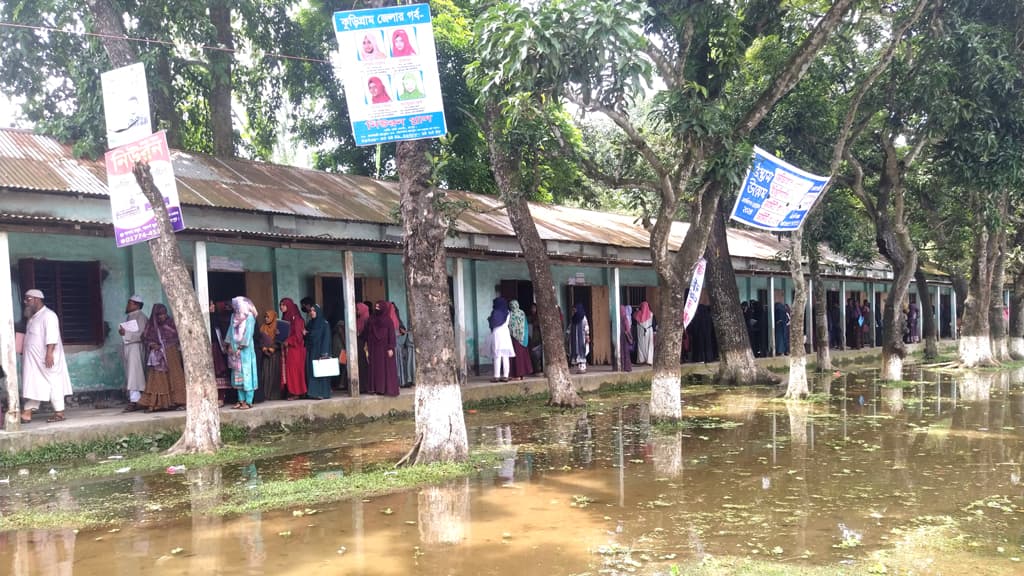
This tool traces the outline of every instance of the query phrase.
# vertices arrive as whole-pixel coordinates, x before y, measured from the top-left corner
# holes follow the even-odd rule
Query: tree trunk
[[[142,191],[152,206],[161,235],[149,242],[152,258],[178,328],[187,386],[186,426],[180,439],[168,450],[170,454],[185,453],[214,452],[220,445],[220,425],[215,378],[209,348],[209,335],[206,329],[205,312],[200,306],[170,222],[162,194],[155,188],[148,165],[136,164],[134,173]],[[137,58],[134,47],[126,40],[122,17],[108,0],[89,0],[88,4],[92,13],[96,32],[101,35],[103,45],[114,68],[132,64]]]
[[[790,276],[794,285],[794,295],[790,323],[790,349],[788,382],[785,398],[789,400],[800,399],[809,395],[809,390],[806,371],[806,355],[804,343],[804,316],[807,294],[802,262],[802,228],[791,233],[790,241],[791,249],[789,261]]]
[[[991,281],[988,275],[989,265],[989,233],[985,225],[983,212],[978,210],[975,217],[976,227],[971,266],[971,271],[964,308],[961,333],[958,349],[959,362],[965,367],[991,366],[995,364],[992,352],[989,327],[989,309],[991,297]]]
[[[755,364],[748,330],[739,304],[740,298],[727,241],[727,234],[724,214],[715,217],[706,253],[707,261],[707,275],[705,281],[705,289],[710,290],[711,311],[721,359],[715,379],[720,383],[728,385],[752,385],[763,382],[775,384],[781,380],[777,375]],[[767,307],[772,305],[770,295]]]
[[[938,335],[937,328],[933,311],[935,307],[928,286],[926,276],[919,262],[915,272],[915,279],[917,290],[921,304],[920,316],[922,321],[923,333],[925,341],[925,358],[931,360],[938,357]]]
[[[1014,275],[1013,291],[1011,295],[1010,306],[1009,333],[1009,353],[1012,359],[1017,360],[1024,360],[1024,308],[1024,270],[1020,270]]]
[[[816,245],[809,255],[809,270],[812,283],[812,298],[814,318],[814,341],[816,354],[817,372],[831,372],[833,368],[831,361],[827,320],[827,303],[825,286],[821,278],[820,255]]]
[[[507,211],[524,253],[534,289],[534,294],[539,310],[548,312],[538,314],[541,327],[545,375],[547,379],[550,393],[549,404],[557,406],[574,407],[582,405],[583,401],[573,386],[569,371],[560,317],[557,313],[557,299],[546,248],[538,232],[525,198],[520,194],[513,194],[506,196]]]
[[[126,38],[126,32],[123,22],[123,15],[114,8],[111,0],[86,0],[93,18],[94,32],[101,35],[101,41],[108,56],[114,68],[126,66],[137,61],[138,57],[135,48]]]
[[[993,356],[995,360],[1000,362],[1009,360],[1007,329],[1003,291],[1005,284],[1006,252],[1006,230],[1002,227],[995,235],[994,250],[993,259],[991,279],[991,296],[989,312],[990,334]]]
[[[233,32],[231,24],[231,3],[226,0],[213,0],[209,6],[210,18],[216,32],[215,45],[223,50],[208,50],[209,58],[210,84],[210,108],[214,155],[221,158],[229,158],[234,156],[234,141],[232,103],[232,71],[234,56]]]
[[[462,461],[468,457],[468,443],[463,411],[454,343],[454,332],[449,313],[450,302],[447,281],[446,254],[444,242],[449,226],[444,208],[445,192],[430,185],[431,167],[428,157],[429,140],[399,142],[396,149],[401,195],[400,206],[405,240],[403,258],[408,298],[410,330],[413,334],[416,358],[415,373],[415,415],[417,439],[413,451],[416,464]]]
[[[171,84],[173,77],[170,64],[170,59],[166,53],[161,51],[156,62],[156,71],[159,81],[150,82],[150,97],[156,112],[155,117],[156,121],[154,125],[166,130],[168,146],[173,149],[181,149],[183,145],[181,130],[181,118],[176,109],[174,101],[170,94]]]
[[[558,303],[546,247],[538,232],[522,187],[519,174],[520,159],[512,156],[517,153],[505,147],[503,120],[497,107],[492,105],[487,108],[485,121],[492,167],[499,190],[506,204],[508,216],[520,243],[532,281],[542,336],[544,371],[548,383],[551,405],[573,407],[582,405],[583,401],[573,386],[569,371],[561,320],[557,313]]]
[[[186,424],[181,438],[168,450],[168,454],[215,452],[221,446],[220,421],[217,390],[205,321],[205,312],[199,303],[187,268],[180,251],[161,193],[154,184],[148,165],[139,162],[134,169],[135,178],[153,209],[160,232],[159,236],[148,242],[156,272],[160,278],[178,329],[186,381]]]
[[[902,326],[906,323],[906,318],[902,312],[902,304],[907,298],[910,283],[916,268],[916,252],[912,258],[914,263],[905,265],[894,260],[889,260],[893,270],[893,282],[883,309],[883,322],[882,367],[880,378],[884,381],[897,381],[902,380],[902,369],[904,360],[907,354],[906,345],[903,341],[903,333]]]

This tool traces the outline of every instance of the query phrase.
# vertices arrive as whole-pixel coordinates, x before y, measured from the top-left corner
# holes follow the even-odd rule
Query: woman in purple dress
[[[397,396],[399,392],[399,384],[395,356],[396,334],[390,314],[390,304],[385,301],[379,301],[374,304],[373,313],[366,328],[367,334],[368,361],[370,376],[370,388],[373,393],[390,396]]]

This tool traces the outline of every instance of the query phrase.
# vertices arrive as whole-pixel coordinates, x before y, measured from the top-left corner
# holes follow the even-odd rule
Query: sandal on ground
[[[58,412],[46,419],[48,423],[60,422],[65,420],[65,416],[62,412]]]
[[[140,408],[136,403],[132,403],[123,409],[123,412],[133,412],[139,410]]]
[[[237,407],[238,410],[248,410],[252,408],[252,406],[246,403],[240,403],[240,406]]]
[[[509,380],[509,378],[507,377],[503,377],[499,379],[501,380],[499,381],[504,382],[508,382]]]
[[[493,383],[497,383],[501,381],[501,379],[497,378],[493,378],[489,380],[491,381],[489,382]]]
[[[246,404],[242,402],[238,402],[231,408],[236,409],[240,409]]]

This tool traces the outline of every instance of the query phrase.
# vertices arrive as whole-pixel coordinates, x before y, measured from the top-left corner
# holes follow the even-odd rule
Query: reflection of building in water
[[[0,569],[0,574],[8,574],[12,576],[72,576],[75,560],[76,531],[69,529],[55,530],[24,530],[7,534],[0,542],[12,546],[11,563],[10,570]],[[54,506],[59,509],[70,510],[76,506],[68,488],[62,488],[56,495]]]
[[[499,452],[503,459],[498,471],[498,477],[506,480],[508,484],[512,484],[514,480],[517,451],[516,447],[512,442],[512,433],[510,425],[500,425],[496,427],[497,441]]]

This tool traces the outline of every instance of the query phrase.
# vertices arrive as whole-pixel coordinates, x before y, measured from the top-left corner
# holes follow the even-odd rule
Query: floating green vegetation
[[[889,388],[914,388],[923,384],[934,384],[934,382],[914,380],[894,380],[890,381],[882,380],[877,381],[882,387]]]
[[[496,461],[497,455],[479,454],[470,458],[467,462],[418,465],[394,469],[384,466],[339,477],[334,476],[312,477],[296,480],[284,480],[264,482],[254,487],[243,486],[230,489],[226,495],[226,502],[216,507],[213,512],[219,515],[225,515],[298,506],[306,507],[356,496],[363,497],[378,495],[473,475]]]
[[[114,454],[125,455],[151,453],[164,451],[176,442],[180,436],[180,431],[167,431],[150,434],[135,434],[114,438],[108,438],[79,442],[57,442],[44,445],[28,450],[11,454],[0,454],[0,468],[52,463],[92,458],[98,455],[107,455]],[[232,425],[221,425],[221,439],[227,443],[237,443],[243,441],[250,435],[246,428]]]
[[[865,573],[865,569],[840,566],[808,566],[769,560],[757,560],[748,558],[726,557],[709,557],[701,561],[690,564],[673,565],[669,570],[670,576],[829,576],[861,574]]]
[[[274,450],[268,446],[252,445],[228,445],[213,454],[199,454],[168,456],[162,453],[150,453],[128,458],[109,459],[100,462],[59,470],[50,475],[36,475],[25,481],[19,479],[18,486],[29,486],[41,483],[50,483],[54,480],[65,482],[75,480],[111,477],[122,475],[135,475],[161,471],[172,466],[181,466],[187,469],[251,461],[271,454]]]
[[[658,431],[665,432],[670,432],[680,430],[707,429],[731,429],[739,427],[743,425],[743,423],[711,416],[697,416],[685,418],[677,421],[658,421],[653,424],[653,428]]]
[[[35,529],[36,530],[59,529],[81,529],[108,524],[111,518],[98,514],[97,510],[38,509],[25,509],[13,512],[0,517],[0,531]]]

